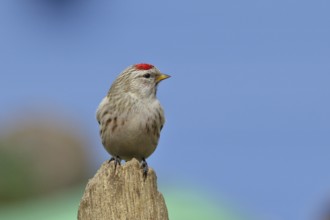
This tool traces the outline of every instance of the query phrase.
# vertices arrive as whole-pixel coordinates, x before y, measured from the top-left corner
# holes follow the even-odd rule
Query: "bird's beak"
[[[170,75],[164,74],[160,74],[156,76],[156,81],[157,83],[161,81],[170,77]]]

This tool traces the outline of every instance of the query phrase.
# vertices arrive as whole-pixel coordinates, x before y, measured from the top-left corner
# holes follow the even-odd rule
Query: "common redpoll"
[[[159,101],[156,96],[157,88],[160,81],[169,78],[170,76],[162,73],[152,65],[143,63],[130,66],[119,75],[112,85],[107,95],[101,102],[98,107],[96,115],[100,130],[100,135],[102,140],[102,144],[112,157],[110,160],[115,162],[115,167],[119,164],[123,158],[126,161],[135,158],[139,160],[143,169],[143,175],[146,176],[148,171],[148,166],[146,160],[156,149],[160,135],[160,132],[165,122],[164,113]]]

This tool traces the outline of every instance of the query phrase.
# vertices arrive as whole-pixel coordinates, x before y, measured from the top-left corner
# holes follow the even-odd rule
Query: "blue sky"
[[[147,161],[157,171],[160,182],[174,185],[179,182],[206,189],[217,197],[223,197],[257,215],[283,219],[310,219],[330,196],[330,176],[328,171],[330,164],[330,86],[330,25],[329,1],[258,0],[214,1],[105,1],[68,0],[64,1],[40,0],[2,0],[0,4],[0,75],[0,120],[13,117],[13,112],[24,112],[25,108],[46,109],[52,108],[68,115],[81,122],[92,141],[95,163],[99,164],[108,158],[99,141],[97,124],[95,118],[95,109],[117,75],[130,64],[144,62],[152,63],[165,73],[172,75],[170,79],[162,82],[158,90],[158,96],[164,106],[167,119],[158,149]]]

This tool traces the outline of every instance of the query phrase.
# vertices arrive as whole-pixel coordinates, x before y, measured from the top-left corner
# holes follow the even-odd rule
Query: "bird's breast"
[[[164,120],[161,107],[158,101],[157,102],[145,103],[136,103],[128,108],[123,112],[113,111],[107,116],[103,118],[103,125],[107,125],[107,129],[102,134],[103,146],[113,155],[117,155],[128,158],[131,155],[135,157],[148,157],[156,148],[160,134],[160,130]]]

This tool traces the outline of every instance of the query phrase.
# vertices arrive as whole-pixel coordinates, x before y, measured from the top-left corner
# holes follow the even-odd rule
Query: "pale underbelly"
[[[136,124],[127,124],[124,126],[118,127],[115,131],[111,132],[107,131],[105,135],[104,142],[104,146],[107,151],[113,156],[118,156],[122,159],[127,160],[134,158],[141,160],[148,157],[153,153],[157,146],[158,142],[158,137],[151,133],[146,132],[143,126]]]

